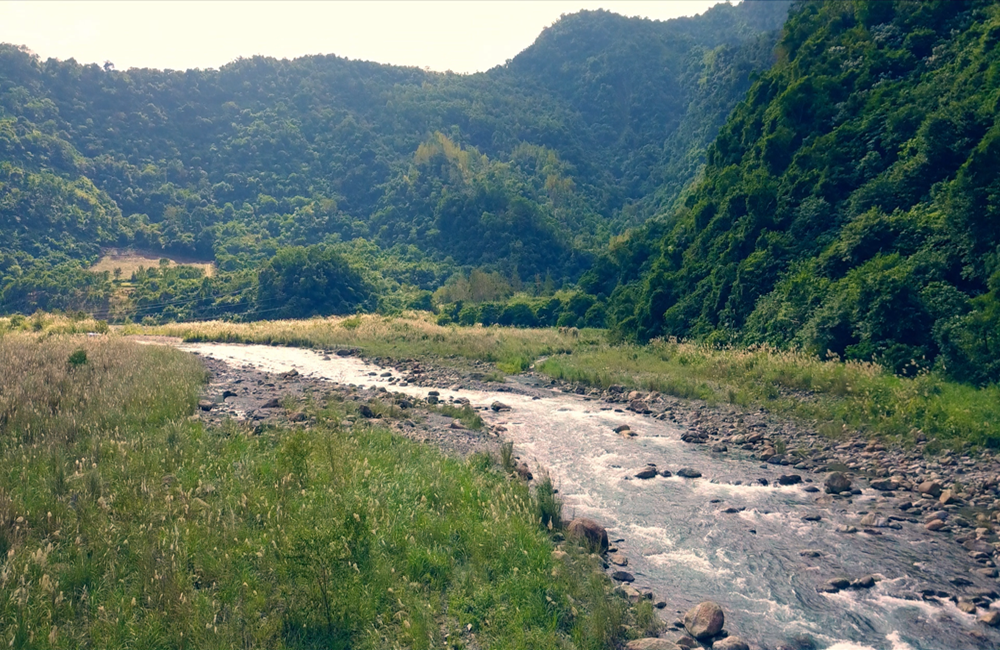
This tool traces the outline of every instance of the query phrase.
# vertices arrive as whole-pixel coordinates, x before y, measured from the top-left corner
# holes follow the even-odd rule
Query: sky
[[[237,58],[258,55],[289,58],[312,54],[334,54],[354,59],[464,73],[482,71],[503,63],[530,45],[541,31],[564,15],[586,9],[604,8],[626,16],[640,16],[660,20],[701,13],[720,0],[670,0],[434,1],[423,2],[373,1],[205,1],[181,0],[130,2],[118,1],[46,1],[0,0],[0,41],[25,46],[43,58],[74,59],[81,63],[112,61],[116,68],[147,67],[166,69],[217,68]]]

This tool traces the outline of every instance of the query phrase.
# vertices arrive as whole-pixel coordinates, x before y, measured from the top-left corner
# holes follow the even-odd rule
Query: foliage
[[[771,65],[771,46],[789,3],[752,1],[733,6],[723,3],[697,17],[663,22],[625,18],[602,10],[567,16],[541,34],[536,43],[506,64],[477,75],[437,73],[320,55],[286,61],[260,57],[237,60],[217,70],[121,70],[35,57],[22,47],[0,45],[0,276],[0,308],[8,313],[80,308],[117,320],[170,320],[242,317],[260,311],[254,283],[280,248],[324,245],[343,255],[372,288],[384,313],[428,307],[427,295],[459,270],[547,278],[557,287],[576,280],[608,238],[671,204],[683,185],[696,174],[719,124],[749,85],[749,72]],[[197,277],[192,269],[160,268],[138,281],[86,271],[105,248],[136,248],[159,256],[215,263],[214,277]]]
[[[793,345],[819,355],[831,353],[846,359],[874,360],[907,377],[933,366],[955,378],[980,384],[1000,380],[996,359],[998,323],[994,285],[1000,233],[996,228],[1000,136],[995,97],[1000,89],[999,8],[993,2],[857,2],[799,3],[786,23],[779,44],[779,63],[759,76],[711,145],[704,176],[667,221],[652,223],[615,243],[581,282],[588,292],[610,296],[609,319],[620,337],[638,341],[666,335],[700,338],[717,343]]]
[[[113,647],[423,648],[450,647],[609,649],[619,647],[628,617],[625,599],[609,596],[611,585],[592,558],[566,545],[567,558],[554,559],[552,541],[538,525],[535,502],[525,487],[478,459],[468,463],[445,457],[429,446],[412,443],[381,426],[341,429],[344,404],[330,398],[313,404],[318,424],[309,430],[271,430],[255,435],[232,422],[211,430],[189,419],[204,374],[196,358],[165,347],[137,345],[114,337],[90,338],[9,334],[0,339],[0,358],[6,371],[0,379],[0,446],[6,460],[0,471],[0,636],[8,646],[40,648]],[[70,371],[64,360],[78,345],[87,351],[90,363]]]

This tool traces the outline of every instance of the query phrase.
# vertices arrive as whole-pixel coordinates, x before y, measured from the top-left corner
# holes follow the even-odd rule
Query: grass
[[[485,455],[459,462],[366,421],[344,428],[344,403],[316,398],[308,407],[318,423],[303,429],[270,429],[257,436],[234,423],[210,429],[189,418],[205,375],[195,358],[169,348],[134,344],[119,337],[48,336],[16,333],[0,337],[0,454],[0,642],[12,648],[493,648],[498,650],[540,648],[612,649],[639,621],[622,599],[609,596],[610,584],[592,557],[568,545],[569,557],[553,559],[553,543],[540,521],[540,505],[523,484],[512,480]]]
[[[801,353],[763,347],[722,349],[691,343],[658,340],[646,345],[610,345],[599,330],[585,330],[577,335],[552,329],[531,329],[437,326],[426,315],[412,314],[405,317],[353,316],[346,319],[320,319],[239,324],[219,323],[178,324],[140,330],[198,340],[263,343],[317,347],[351,346],[363,349],[368,355],[395,358],[429,358],[444,364],[483,360],[512,375],[531,367],[552,377],[602,388],[616,385],[716,403],[726,402],[752,409],[763,407],[777,414],[813,421],[818,430],[833,437],[855,430],[898,441],[911,441],[919,432],[938,440],[937,444],[955,447],[967,444],[1000,448],[1000,387],[979,388],[948,381],[934,372],[911,378],[898,378],[875,364],[821,359]]]
[[[646,346],[619,346],[601,345],[550,358],[537,365],[537,370],[556,378],[605,388],[616,385],[717,402],[728,402],[749,408],[766,407],[769,411],[815,421],[820,430],[834,436],[848,429],[864,431],[900,441],[910,441],[918,431],[948,444],[967,443],[990,447],[1000,447],[1000,390],[996,386],[981,389],[948,381],[933,372],[910,378],[897,377],[875,364],[820,359],[794,351],[783,351],[766,348],[742,349],[723,349],[669,341],[656,341]]]
[[[113,274],[116,269],[120,270],[120,276],[123,280],[127,280],[140,268],[150,269],[160,267],[160,259],[169,259],[168,267],[173,267],[180,264],[200,268],[209,277],[214,275],[216,269],[213,262],[206,262],[187,259],[171,259],[161,255],[131,251],[125,251],[118,253],[110,253],[105,255],[89,269],[93,272],[98,273],[106,271]]]
[[[524,371],[540,357],[563,353],[600,343],[602,334],[596,330],[584,330],[576,336],[553,329],[521,329],[509,327],[468,327],[436,325],[427,314],[411,313],[400,318],[369,315],[340,318],[232,323],[218,321],[205,323],[182,323],[153,327],[132,326],[123,330],[127,333],[154,334],[181,337],[188,341],[205,341],[272,344],[326,349],[338,347],[354,347],[362,349],[367,355],[394,358],[432,358],[455,362],[483,361],[494,364],[501,370],[512,374]],[[489,379],[496,380],[503,378],[493,373]]]

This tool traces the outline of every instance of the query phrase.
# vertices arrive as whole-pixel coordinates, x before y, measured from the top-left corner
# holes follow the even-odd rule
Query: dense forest
[[[668,21],[625,18],[603,10],[566,16],[544,31],[533,45],[504,65],[476,75],[439,73],[326,56],[240,59],[217,70],[115,70],[113,66],[40,59],[21,46],[0,45],[0,306],[6,312],[51,308],[95,310],[115,317],[200,318],[278,309],[258,300],[261,279],[281,250],[315,245],[335,252],[286,251],[281,259],[334,259],[360,284],[337,304],[348,311],[369,305],[372,294],[384,309],[420,304],[449,279],[476,270],[558,287],[576,281],[611,238],[667,210],[703,165],[705,149],[750,84],[750,74],[773,64],[773,47],[790,3],[752,0],[738,5],[721,4],[699,16]],[[209,279],[190,270],[154,265],[135,277],[99,276],[87,270],[107,248],[137,249],[155,257],[183,257],[213,262],[219,272]],[[322,312],[316,304],[301,300],[302,316]]]
[[[704,176],[669,219],[652,222],[612,245],[581,282],[589,292],[610,297],[609,317],[620,336],[643,340],[659,336],[693,337],[724,343],[794,345],[818,354],[878,361],[902,374],[936,366],[958,379],[981,383],[1000,380],[1000,256],[1000,104],[1000,7],[994,1],[920,2],[806,2],[795,7],[778,42],[778,63],[757,79],[710,147]]]

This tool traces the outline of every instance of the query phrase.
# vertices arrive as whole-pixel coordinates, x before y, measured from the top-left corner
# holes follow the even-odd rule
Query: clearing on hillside
[[[140,251],[129,249],[109,249],[90,270],[99,273],[105,271],[113,274],[116,268],[121,269],[121,279],[127,280],[137,270],[141,267],[148,268],[159,268],[161,258],[169,260],[168,266],[186,265],[201,268],[207,276],[212,276],[215,272],[215,267],[213,262],[198,261],[193,259],[177,257],[170,258],[148,251]]]

